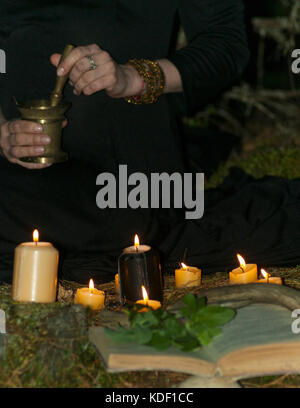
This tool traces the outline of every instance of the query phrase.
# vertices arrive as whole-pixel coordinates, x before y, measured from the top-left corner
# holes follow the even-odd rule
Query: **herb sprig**
[[[168,311],[161,308],[142,313],[138,312],[145,307],[141,305],[136,305],[132,308],[124,312],[128,314],[128,319],[130,324],[129,328],[119,325],[116,331],[105,327],[105,331],[109,338],[117,342],[135,343],[152,347],[157,350],[162,351],[172,346],[186,352],[195,350],[210,343],[211,339],[222,332],[221,327],[232,319],[235,315],[235,311],[229,308],[215,305],[206,305],[206,300],[204,297],[198,298],[192,294],[188,294],[183,297],[183,306],[179,311],[175,312]]]

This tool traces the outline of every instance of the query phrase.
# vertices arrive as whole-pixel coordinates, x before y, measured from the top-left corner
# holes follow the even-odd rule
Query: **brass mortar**
[[[68,154],[61,149],[62,123],[65,118],[64,115],[71,104],[67,102],[62,102],[63,94],[63,89],[68,78],[68,74],[63,76],[56,76],[56,80],[54,89],[49,99],[31,100],[20,103],[16,102],[17,107],[21,113],[22,120],[35,121],[43,126],[44,133],[51,137],[51,143],[45,146],[45,151],[43,155],[34,157],[24,157],[20,159],[22,162],[48,164],[63,162],[68,160]],[[75,46],[71,44],[67,44],[64,49],[60,59],[59,64],[71,53]]]
[[[31,157],[24,157],[20,159],[22,162],[48,164],[64,162],[68,160],[68,154],[62,150],[61,146],[62,130],[62,123],[65,118],[64,114],[71,105],[69,102],[60,102],[55,106],[51,106],[51,100],[43,99],[38,100],[31,100],[24,102],[17,102],[17,107],[21,113],[22,119],[25,120],[37,122],[43,126],[43,133],[48,134],[51,140],[50,144],[45,145],[45,151],[41,156]]]

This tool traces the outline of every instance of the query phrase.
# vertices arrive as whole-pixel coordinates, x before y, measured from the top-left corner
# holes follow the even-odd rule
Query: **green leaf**
[[[192,313],[197,310],[197,302],[195,296],[192,294],[188,294],[183,297],[183,301],[184,305],[181,310],[181,313],[182,315],[187,317]]]
[[[206,330],[202,330],[202,331],[198,333],[197,337],[200,343],[204,346],[208,345],[209,344],[211,340],[211,336],[209,332]]]
[[[137,315],[132,318],[131,323],[132,327],[138,326],[145,327],[155,327],[159,325],[160,321],[160,320],[154,311],[147,311],[149,312],[141,313],[137,313],[135,314]]]
[[[127,343],[135,342],[135,336],[132,330],[131,329],[127,330],[123,328],[120,327],[118,330],[114,330],[107,328],[104,329],[105,332],[108,337],[112,340],[116,342]]]
[[[204,297],[198,298],[194,295],[192,294],[188,294],[183,297],[183,301],[185,306],[181,309],[181,313],[183,316],[188,317],[192,314],[205,307],[205,299]]]
[[[166,319],[164,323],[164,327],[166,331],[171,337],[174,336],[178,335],[182,331],[182,327],[183,327],[176,318],[175,316],[172,316],[167,319]]]
[[[161,333],[156,332],[155,334],[154,332],[151,342],[147,345],[151,346],[160,351],[162,351],[170,347],[171,343],[170,339],[168,336],[160,334]]]
[[[194,335],[196,336],[203,331],[205,331],[207,327],[203,322],[199,321],[189,321],[185,322],[185,327],[187,331],[190,335]]]
[[[206,307],[206,299],[205,297],[201,297],[196,299],[197,301],[197,309],[200,309]]]
[[[184,304],[190,308],[190,310],[194,310],[196,309],[197,303],[195,295],[191,294],[186,294],[183,298],[183,300]]]
[[[179,341],[173,341],[172,344],[176,347],[180,349],[182,351],[187,352],[192,351],[198,348],[199,348],[200,344],[197,338],[189,336],[184,339],[182,339]]]
[[[222,333],[222,329],[220,328],[207,328],[206,330],[211,337],[211,338],[216,336]]]
[[[211,327],[216,326],[222,326],[228,322],[233,318],[235,314],[234,310],[225,307],[217,306],[207,306],[199,311],[195,317],[195,320],[200,321],[206,324]]]
[[[135,326],[133,330],[134,338],[137,343],[143,345],[148,343],[151,341],[153,334],[152,330],[151,329],[138,326]]]

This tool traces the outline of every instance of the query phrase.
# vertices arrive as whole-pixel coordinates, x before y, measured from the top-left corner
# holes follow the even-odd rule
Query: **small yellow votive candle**
[[[244,284],[256,282],[258,278],[257,271],[257,265],[255,264],[246,264],[245,260],[238,254],[237,256],[240,262],[240,267],[233,270],[229,273],[229,278],[230,284]]]
[[[139,310],[139,312],[146,312],[152,309],[155,310],[161,307],[161,302],[154,300],[150,300],[149,301],[147,292],[144,286],[142,286],[143,300],[139,300],[134,303],[141,305],[145,305],[146,307]]]
[[[22,243],[15,248],[14,257],[13,277],[12,286],[12,296],[13,300],[25,302],[50,303],[55,302],[56,298],[57,282],[57,277],[59,254],[57,249],[49,242],[39,242],[39,238],[38,229],[33,232],[33,242],[28,242]]]
[[[201,269],[200,269],[196,267],[187,266],[183,263],[181,263],[182,268],[178,269],[175,270],[175,284],[177,288],[190,287],[200,286],[201,284]]]
[[[102,291],[95,288],[94,289],[94,284],[92,279],[90,279],[89,286],[89,288],[83,288],[77,289],[74,301],[75,304],[80,304],[85,307],[89,307],[94,310],[101,310],[104,306],[105,297],[105,293]]]
[[[261,269],[261,273],[263,277],[263,279],[261,279],[257,280],[257,283],[264,283],[275,284],[282,285],[282,279],[279,277],[273,277],[263,269]]]

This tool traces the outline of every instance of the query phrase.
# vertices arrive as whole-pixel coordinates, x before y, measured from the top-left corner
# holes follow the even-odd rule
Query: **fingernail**
[[[41,153],[44,152],[45,148],[44,150],[44,147],[36,147],[35,150],[37,153]]]
[[[69,83],[72,87],[74,85],[72,81],[70,80],[69,79]]]
[[[43,127],[40,125],[38,125],[34,127],[34,130],[38,132],[42,132],[43,131]]]
[[[51,138],[48,136],[43,137],[41,139],[42,143],[50,143],[51,142]]]
[[[65,68],[61,67],[59,69],[58,67],[57,74],[58,76],[62,76],[63,75],[65,70],[63,69]]]
[[[75,95],[79,95],[78,91],[75,89],[74,88],[73,92]]]

